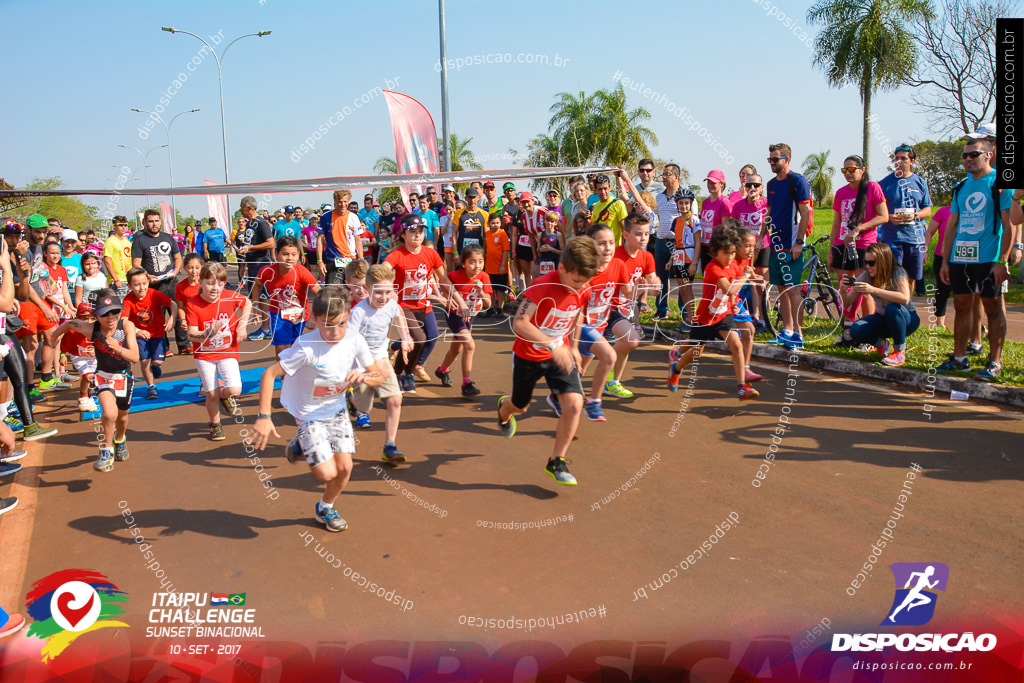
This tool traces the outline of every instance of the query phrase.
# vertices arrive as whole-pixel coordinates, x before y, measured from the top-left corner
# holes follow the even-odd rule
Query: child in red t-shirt
[[[498,425],[503,435],[510,439],[516,432],[516,415],[524,413],[528,407],[537,381],[543,377],[557,399],[560,410],[552,456],[547,463],[546,472],[562,485],[576,485],[577,481],[567,468],[565,457],[576,431],[583,406],[583,390],[578,368],[581,363],[579,348],[581,312],[589,295],[588,284],[597,271],[599,260],[598,251],[594,240],[588,237],[574,237],[567,241],[557,271],[536,278],[523,294],[523,299],[513,318],[513,330],[516,336],[513,346],[513,387],[511,395],[503,395],[498,402]]]
[[[73,366],[80,375],[80,393],[78,405],[79,412],[96,412],[100,409],[90,395],[90,391],[97,364],[93,342],[66,321],[55,330],[54,336],[60,338],[60,352],[69,355]],[[77,319],[90,323],[95,321],[90,302],[84,301],[77,307]]]
[[[218,441],[226,439],[220,423],[220,406],[229,414],[235,414],[237,407],[234,397],[240,395],[242,387],[238,362],[239,333],[246,328],[252,308],[251,301],[236,291],[226,290],[227,270],[220,262],[207,262],[200,272],[199,294],[188,300],[186,307],[186,319],[189,339],[193,344],[193,355],[206,399],[205,405],[209,419],[210,440]],[[218,375],[224,386],[218,387]]]
[[[182,270],[186,277],[176,285],[174,299],[177,306],[177,315],[182,328],[186,328],[186,304],[188,300],[199,293],[199,278],[203,263],[202,257],[195,253],[186,256],[183,263]],[[187,355],[192,355],[192,346],[187,346],[182,352]]]
[[[320,287],[311,272],[299,263],[301,252],[298,240],[294,236],[287,235],[278,239],[276,245],[277,263],[260,271],[252,288],[251,301],[255,305],[265,287],[269,301],[270,324],[273,335],[272,341],[277,357],[302,334],[306,316],[305,311],[308,296],[319,291]]]
[[[135,325],[142,373],[148,387],[146,398],[150,400],[159,398],[154,381],[162,376],[161,366],[165,359],[168,344],[166,335],[174,328],[174,323],[177,313],[177,307],[173,300],[161,292],[149,287],[149,274],[141,267],[137,266],[130,269],[126,275],[126,281],[130,290],[123,300],[123,315]],[[170,312],[165,318],[164,310]]]
[[[734,229],[723,227],[713,233],[709,246],[710,259],[703,275],[703,290],[690,338],[701,341],[716,341],[723,338],[730,352],[738,385],[738,399],[745,400],[755,398],[760,394],[750,385],[755,379],[748,366],[753,340],[753,326],[748,322],[739,324],[732,319],[737,310],[737,295],[744,285],[755,276],[754,269],[748,265],[739,272],[734,263],[741,240]]]
[[[434,372],[444,387],[453,386],[450,367],[461,352],[462,356],[461,367],[463,379],[461,390],[463,397],[477,396],[481,392],[472,381],[471,374],[475,344],[471,332],[473,318],[483,310],[490,307],[493,292],[488,274],[484,270],[484,249],[478,245],[469,245],[464,248],[461,255],[461,269],[451,273],[449,279],[454,284],[454,289],[462,298],[469,310],[469,315],[464,318],[453,304],[449,304],[447,319],[448,326],[455,337],[442,362]]]

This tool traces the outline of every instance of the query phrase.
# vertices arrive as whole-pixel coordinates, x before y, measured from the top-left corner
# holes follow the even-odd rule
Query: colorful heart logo
[[[71,603],[77,599],[73,593],[67,592],[57,596],[57,608],[60,614],[66,619],[73,629],[86,617],[91,610],[95,599],[95,593],[90,594],[86,603],[83,607],[77,608],[72,607]]]
[[[74,580],[63,583],[53,592],[50,603],[50,610],[55,623],[65,630],[79,632],[89,629],[98,620],[102,606],[102,602],[94,587],[86,582]]]

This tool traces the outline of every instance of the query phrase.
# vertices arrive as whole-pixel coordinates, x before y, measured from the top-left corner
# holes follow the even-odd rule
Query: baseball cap
[[[484,190],[485,189],[491,189],[495,188],[495,185],[493,181],[486,181],[483,185]]]
[[[203,221],[200,217],[199,219],[196,219],[195,226],[198,227],[203,225]]]
[[[102,316],[111,311],[116,310],[120,311],[122,308],[121,300],[115,295],[105,296],[96,302],[95,313],[97,317]]]
[[[296,208],[292,205],[286,205],[284,209],[285,213],[294,213]]]
[[[512,189],[510,190],[515,190],[515,186],[514,183],[510,182],[506,182],[503,186],[503,192]]]
[[[450,191],[454,192],[455,190],[454,186],[450,184],[447,184],[443,186],[443,191]]]
[[[554,189],[552,189],[547,192],[547,196],[556,196],[554,197],[560,196],[558,191]]]
[[[333,206],[327,203],[323,203],[320,208],[322,212],[326,211],[331,210],[332,207]]]
[[[79,237],[77,232],[71,229],[64,229],[61,236],[61,241],[74,240],[78,241]]]
[[[216,222],[218,218],[214,217],[209,217],[207,220],[208,223]]]
[[[725,175],[723,171],[715,169],[709,172],[705,180],[711,180],[715,182],[725,182]]]
[[[77,310],[77,314],[80,318],[85,315],[92,315],[92,308],[91,304],[87,301],[83,301],[78,305]]]
[[[535,200],[533,194],[529,191],[523,191],[519,196],[520,201],[530,200]]]
[[[468,198],[471,197],[476,197],[480,195],[477,189],[473,187],[469,187],[466,192],[464,196]]]
[[[372,205],[375,206],[380,206],[380,202],[374,199]]]
[[[49,226],[48,221],[45,217],[39,214],[31,214],[26,220],[27,227],[32,228],[45,228]]]
[[[967,139],[976,140],[995,138],[997,137],[996,130],[996,124],[994,121],[981,124],[976,131],[965,136]]]
[[[17,234],[21,232],[23,226],[19,225],[14,219],[9,218],[5,222],[2,232],[5,234]]]

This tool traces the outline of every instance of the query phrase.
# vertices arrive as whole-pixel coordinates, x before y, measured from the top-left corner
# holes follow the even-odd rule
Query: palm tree
[[[452,171],[463,171],[471,169],[482,169],[482,166],[476,162],[475,157],[469,146],[472,142],[473,138],[460,139],[455,133],[451,133],[449,137],[449,155]],[[468,186],[465,182],[456,185],[457,192],[462,195]],[[438,138],[438,144],[439,150],[443,145],[443,140]]]
[[[563,158],[562,146],[558,136],[541,133],[528,142],[526,158],[524,160],[524,166],[537,168],[562,166],[568,162]],[[556,178],[539,178],[531,181],[531,189],[535,192],[545,192],[551,189],[557,190],[562,197],[567,197],[568,177],[558,177]]]
[[[375,173],[380,174],[397,174],[397,164],[394,158],[384,156],[377,159],[373,166]],[[377,199],[383,204],[385,202],[392,202],[401,199],[401,192],[398,186],[382,188],[379,192]]]
[[[653,131],[639,124],[652,118],[650,114],[645,108],[628,109],[624,90],[621,83],[613,90],[599,90],[593,95],[594,106],[590,128],[594,136],[595,149],[604,150],[600,157],[605,164],[622,168],[640,158],[650,156],[649,144],[657,144],[657,137]]]
[[[869,159],[869,123],[872,95],[877,91],[894,89],[913,74],[917,61],[917,49],[908,25],[912,22],[931,18],[934,14],[930,0],[819,0],[807,11],[807,20],[810,25],[820,24],[824,27],[815,40],[814,64],[825,69],[829,85],[838,88],[848,84],[858,86],[863,104],[863,155],[866,166]]]
[[[831,149],[809,155],[803,162],[803,173],[808,179],[813,196],[817,198],[819,207],[824,205],[824,200],[831,196],[832,188],[832,178],[836,172],[836,168],[829,166],[828,159]]]
[[[556,95],[556,102],[549,108],[553,115],[548,124],[554,138],[568,142],[564,159],[570,159],[578,166],[585,166],[590,160],[595,147],[592,143],[591,127],[594,117],[594,96],[580,91],[577,96],[563,91]]]

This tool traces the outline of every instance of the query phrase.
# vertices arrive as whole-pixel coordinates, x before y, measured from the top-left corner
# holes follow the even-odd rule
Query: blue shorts
[[[467,323],[462,316],[454,312],[448,311],[446,314],[446,321],[450,331],[454,334],[458,334],[463,331],[470,331],[472,327],[472,317],[468,323]]]
[[[280,345],[289,346],[303,333],[304,321],[301,320],[294,322],[283,319],[278,313],[269,312],[271,329],[273,334],[272,340],[272,344],[276,346]]]
[[[581,329],[580,338],[578,346],[580,354],[587,357],[593,357],[594,355],[591,351],[592,345],[602,339],[604,333],[598,331],[598,327],[584,326]]]
[[[165,356],[168,345],[167,338],[163,336],[159,337],[146,339],[137,336],[137,341],[139,349],[139,361],[148,359],[159,362],[165,361]]]
[[[788,287],[800,284],[802,276],[803,262],[806,251],[801,253],[800,259],[794,259],[790,250],[784,251],[771,251],[769,257],[769,280],[771,284],[783,287]]]
[[[923,271],[927,248],[924,244],[913,244],[896,240],[884,242],[890,247],[893,254],[893,262],[903,267],[910,279],[917,281],[923,279]]]

